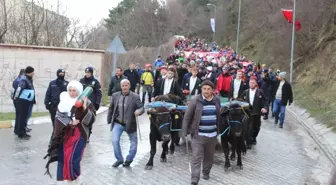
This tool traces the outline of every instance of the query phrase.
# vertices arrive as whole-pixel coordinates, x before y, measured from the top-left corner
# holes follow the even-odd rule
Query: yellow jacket
[[[142,79],[139,79],[144,81],[144,85],[152,85],[153,83],[153,76],[152,72],[148,72],[146,71],[142,73],[141,78]]]

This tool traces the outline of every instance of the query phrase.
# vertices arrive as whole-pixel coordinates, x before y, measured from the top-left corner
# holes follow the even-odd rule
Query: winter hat
[[[91,67],[87,67],[85,70],[86,73],[90,73],[93,74],[93,68]]]
[[[200,86],[203,87],[204,85],[208,85],[209,86],[213,89],[215,88],[214,84],[209,80],[206,80],[202,82]]]
[[[255,80],[257,83],[258,80],[256,76],[251,76],[250,78],[250,82],[251,80]]]
[[[58,69],[56,73],[57,77],[59,74],[60,73],[65,73],[65,70],[63,69]]]
[[[279,76],[285,79],[286,77],[286,72],[281,72],[280,71]]]
[[[26,66],[25,73],[28,74],[34,72],[34,68],[30,66],[28,66],[27,68]]]

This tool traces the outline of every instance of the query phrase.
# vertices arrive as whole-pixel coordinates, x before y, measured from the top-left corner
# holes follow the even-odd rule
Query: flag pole
[[[238,17],[237,33],[236,44],[236,52],[238,55],[239,41],[239,37],[240,29],[240,25],[241,11],[241,0],[239,0],[239,4]]]
[[[293,0],[294,5],[293,6],[293,13],[292,28],[292,37],[291,50],[291,54],[290,69],[290,83],[294,82],[293,81],[293,63],[294,53],[294,49],[295,33],[295,19],[296,15],[295,17],[296,11],[296,0]]]

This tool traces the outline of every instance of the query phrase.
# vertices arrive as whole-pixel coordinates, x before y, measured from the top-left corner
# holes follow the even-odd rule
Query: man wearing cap
[[[165,78],[167,73],[167,66],[162,66],[155,71],[154,80],[154,88],[156,84],[156,83]]]
[[[215,147],[217,143],[217,138],[216,140],[218,124],[218,118],[220,111],[220,101],[218,96],[213,95],[214,88],[214,84],[208,80],[202,81],[201,88],[202,94],[193,97],[189,103],[188,108],[185,114],[183,119],[182,134],[185,138],[189,132],[191,135],[191,146],[192,150],[191,167],[191,185],[197,185],[200,179],[201,167],[202,166],[203,179],[208,180],[210,177],[210,171],[212,167],[214,157]]]
[[[49,111],[51,118],[53,128],[53,132],[52,133],[54,132],[54,122],[57,110],[58,105],[60,101],[60,94],[65,91],[67,91],[67,86],[69,82],[64,79],[65,77],[65,71],[62,69],[58,69],[56,73],[57,78],[49,83],[49,85],[47,89],[44,101],[45,106],[48,111]]]
[[[202,80],[209,80],[213,83],[215,84],[215,79],[216,81],[215,76],[215,72],[214,74],[212,66],[207,66],[206,69],[206,73]]]
[[[250,88],[244,91],[241,98],[246,101],[249,105],[250,113],[249,117],[250,125],[252,126],[252,130],[248,131],[247,146],[250,150],[252,146],[252,144],[256,145],[257,143],[256,139],[259,133],[261,124],[261,115],[267,112],[267,103],[265,98],[264,93],[262,90],[257,88],[257,79],[255,76],[251,76],[249,83]]]
[[[286,77],[286,72],[280,72],[278,78],[276,79],[278,79],[275,86],[276,91],[275,94],[275,99],[273,105],[273,111],[275,118],[275,123],[276,125],[280,119],[280,121],[279,128],[283,128],[284,121],[285,117],[286,107],[287,105],[291,105],[293,101],[293,96],[292,89],[291,85],[287,82]]]
[[[165,64],[164,63],[164,62],[161,58],[161,56],[157,56],[159,57],[155,60],[154,64],[154,68],[157,69]]]
[[[152,71],[151,70],[151,64],[146,64],[145,66],[145,70],[142,75],[140,79],[140,83],[142,86],[142,92],[143,90],[142,99],[142,103],[145,104],[145,102],[146,92],[148,95],[148,101],[151,102],[152,93],[153,91],[154,79],[154,75]]]
[[[17,116],[15,122],[19,123],[18,124],[18,128],[17,133],[19,138],[28,140],[31,136],[26,133],[26,129],[29,116],[31,110],[34,103],[35,104],[36,103],[35,98],[35,92],[33,84],[34,68],[30,66],[29,66],[25,69],[25,73],[20,80],[16,89],[13,98],[15,102],[16,100],[17,110]]]
[[[83,86],[83,90],[84,89],[89,86],[92,87],[93,91],[92,93],[88,98],[93,104],[96,110],[98,110],[100,106],[102,97],[102,94],[100,82],[96,79],[94,78],[93,73],[93,67],[87,67],[85,70],[85,75],[81,80],[80,78],[80,82]],[[87,142],[89,142],[89,139],[92,132],[92,124],[88,126],[89,130],[89,134]]]

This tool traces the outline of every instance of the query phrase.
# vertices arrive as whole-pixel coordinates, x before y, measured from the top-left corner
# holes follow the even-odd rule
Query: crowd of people
[[[291,86],[286,79],[286,72],[274,71],[271,67],[248,60],[245,56],[240,56],[230,47],[220,48],[214,41],[210,47],[204,39],[178,39],[175,43],[175,51],[167,57],[165,62],[160,55],[153,63],[145,64],[143,69],[140,64],[130,64],[129,69],[125,70],[118,68],[116,75],[112,77],[108,90],[108,95],[111,96],[120,90],[120,84],[123,80],[128,79],[131,85],[131,91],[140,95],[140,86],[142,89],[142,104],[146,102],[146,95],[148,95],[148,102],[154,101],[159,95],[173,94],[179,96],[186,104],[187,100],[192,105],[201,105],[198,109],[208,110],[201,113],[189,113],[190,109],[187,110],[186,115],[194,115],[201,116],[195,120],[195,116],[190,116],[184,119],[183,124],[187,128],[191,127],[195,129],[192,134],[202,136],[200,137],[193,137],[195,143],[201,144],[193,147],[204,151],[207,138],[215,138],[217,134],[210,134],[201,129],[209,126],[211,120],[203,120],[205,117],[210,116],[214,117],[211,128],[216,128],[216,114],[219,110],[214,109],[218,104],[217,100],[223,101],[240,100],[249,103],[251,112],[250,119],[253,126],[253,144],[257,145],[257,139],[260,129],[262,115],[264,120],[268,119],[269,112],[272,112],[272,116],[275,124],[279,124],[279,128],[283,128],[284,123],[286,106],[290,105],[293,101],[293,95]],[[205,161],[208,168],[203,176],[208,179],[212,163],[211,161],[213,152],[207,153],[193,152],[193,157],[191,163],[194,164],[192,170],[192,184],[198,184],[200,173],[200,156],[208,155],[210,161]],[[113,142],[114,150],[117,160],[112,167],[117,167],[123,163],[118,138]],[[120,130],[120,120],[114,120],[110,118],[116,111],[110,108],[108,123],[119,126],[111,128],[113,133],[115,128]],[[133,142],[132,136],[128,132],[131,142],[131,148],[136,148],[136,142]],[[203,104],[198,104],[195,99],[199,99]],[[212,107],[212,114],[209,113],[208,107]],[[131,126],[124,123],[126,129]],[[131,159],[127,159],[127,167]],[[198,98],[192,99],[195,95]],[[213,142],[209,143],[213,146]]]
[[[120,164],[126,167],[130,166],[136,154],[137,148],[137,117],[144,113],[144,105],[148,95],[148,102],[153,102],[159,95],[174,94],[181,98],[184,103],[190,102],[201,109],[205,109],[197,120],[189,116],[188,120],[182,121],[186,128],[192,126],[194,134],[198,135],[192,142],[197,142],[193,146],[201,150],[209,140],[203,139],[216,137],[215,129],[210,135],[205,129],[211,121],[211,129],[216,127],[216,119],[206,120],[205,116],[216,116],[218,112],[218,101],[240,100],[249,103],[252,111],[252,118],[254,126],[253,144],[256,144],[261,122],[261,115],[265,121],[271,111],[275,124],[279,123],[279,127],[283,128],[286,106],[293,102],[293,98],[291,86],[286,79],[286,72],[275,71],[270,67],[247,60],[245,56],[240,56],[230,47],[220,48],[215,41],[210,45],[203,39],[195,38],[191,39],[181,38],[175,41],[175,51],[167,57],[165,62],[160,55],[154,62],[143,65],[131,63],[128,69],[124,70],[120,67],[116,67],[116,73],[112,77],[108,87],[108,96],[111,101],[108,113],[107,121],[111,126],[111,130],[113,134],[112,141],[115,156],[117,160],[112,166],[117,168]],[[101,104],[102,94],[100,83],[93,75],[93,67],[87,67],[83,78],[78,81],[65,81],[65,71],[61,69],[57,70],[55,80],[51,81],[47,89],[44,103],[46,108],[50,113],[53,128],[47,154],[48,159],[47,168],[54,161],[58,161],[57,180],[77,181],[80,174],[80,168],[81,154],[89,140],[96,113]],[[35,103],[35,92],[33,84],[34,68],[29,66],[22,70],[13,83],[13,90],[11,95],[16,112],[16,116],[14,132],[21,139],[28,139],[32,137],[27,133],[32,130],[26,127],[31,114],[32,108]],[[193,152],[192,184],[198,184],[200,173],[200,159],[198,155],[211,155],[206,163],[207,169],[203,175],[208,180],[212,163],[213,153],[202,154],[201,152]],[[120,137],[123,132],[127,133],[131,142],[129,154],[124,161],[120,145]],[[74,103],[86,87],[92,87],[93,91],[89,97],[82,99],[83,107],[75,108]],[[187,110],[187,115],[194,115],[193,110]],[[203,103],[197,104],[198,99]],[[268,110],[271,105],[272,111]]]

